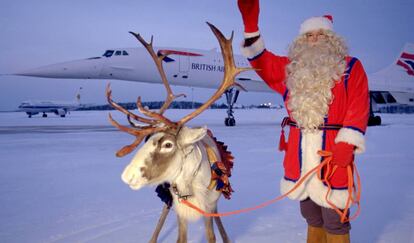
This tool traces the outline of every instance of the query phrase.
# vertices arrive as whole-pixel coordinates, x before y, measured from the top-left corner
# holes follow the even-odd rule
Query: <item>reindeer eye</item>
[[[174,145],[170,142],[168,142],[164,144],[164,147],[167,148],[172,148],[173,146]]]

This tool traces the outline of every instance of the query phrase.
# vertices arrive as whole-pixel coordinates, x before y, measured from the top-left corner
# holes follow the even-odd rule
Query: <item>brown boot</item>
[[[308,243],[327,243],[326,235],[326,231],[321,227],[316,227],[308,225],[307,242]]]
[[[326,233],[327,243],[350,243],[350,237],[349,233],[347,234],[338,235],[336,234],[331,234],[327,232]]]

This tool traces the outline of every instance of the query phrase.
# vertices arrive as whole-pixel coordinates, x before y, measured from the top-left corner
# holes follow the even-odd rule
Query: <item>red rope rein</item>
[[[355,164],[347,166],[348,182],[348,197],[345,208],[342,210],[329,200],[329,196],[331,192],[332,188],[329,180],[337,169],[337,166],[332,166],[331,162],[332,160],[332,153],[328,151],[319,151],[318,154],[324,158],[320,164],[308,172],[287,192],[275,198],[255,206],[227,212],[217,213],[210,213],[206,212],[190,202],[184,199],[178,201],[195,210],[206,217],[221,217],[233,215],[248,212],[262,208],[274,203],[284,198],[294,191],[312,174],[317,173],[319,179],[327,185],[328,190],[325,196],[325,199],[330,206],[337,212],[340,217],[342,223],[355,219],[360,214],[360,204],[361,186],[360,177]],[[356,212],[352,217],[347,217],[347,214],[352,204],[356,204],[358,207]],[[320,175],[323,167],[327,168],[322,179]],[[354,182],[353,172],[354,170],[357,180],[357,186]]]

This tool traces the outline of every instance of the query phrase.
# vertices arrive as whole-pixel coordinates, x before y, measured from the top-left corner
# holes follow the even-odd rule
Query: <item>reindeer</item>
[[[109,117],[110,121],[115,127],[136,137],[135,141],[119,150],[116,155],[120,157],[132,152],[146,137],[146,141],[137,152],[130,163],[124,170],[122,174],[122,180],[134,190],[138,190],[142,187],[148,185],[155,185],[166,182],[172,185],[170,189],[173,199],[173,203],[178,219],[178,226],[179,230],[177,242],[187,242],[187,222],[199,219],[203,215],[179,202],[184,198],[206,212],[213,213],[217,212],[217,203],[222,192],[209,188],[212,174],[209,156],[217,157],[218,161],[222,159],[216,143],[211,136],[207,135],[207,127],[192,128],[185,126],[186,123],[204,111],[219,98],[229,88],[238,84],[233,80],[242,71],[251,70],[251,68],[239,68],[234,65],[232,46],[233,32],[230,39],[226,39],[218,29],[211,24],[207,23],[219,41],[225,65],[224,77],[221,84],[211,98],[200,107],[176,122],[172,121],[163,115],[174,99],[182,95],[174,95],[167,80],[162,64],[162,60],[171,53],[160,51],[156,54],[152,46],[153,37],[149,44],[138,34],[131,32],[148,51],[155,63],[167,92],[167,97],[165,102],[158,112],[151,111],[143,107],[140,96],[137,100],[137,108],[145,117],[137,115],[123,108],[112,100],[112,93],[109,84],[106,92],[108,102],[118,110],[127,115],[128,120],[132,127],[128,127],[121,125],[112,118],[110,113]],[[213,228],[212,217],[204,217],[207,239],[209,243],[216,241]],[[168,212],[169,208],[165,207],[156,230],[150,242],[156,242],[160,230]],[[214,218],[224,243],[230,241],[219,217]]]

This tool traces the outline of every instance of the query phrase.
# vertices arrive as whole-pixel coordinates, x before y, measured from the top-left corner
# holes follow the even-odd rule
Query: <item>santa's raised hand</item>
[[[244,27],[244,34],[245,38],[248,38],[255,37],[261,34],[259,32],[258,21],[260,9],[259,6],[259,0],[238,0],[238,6],[242,16]]]

